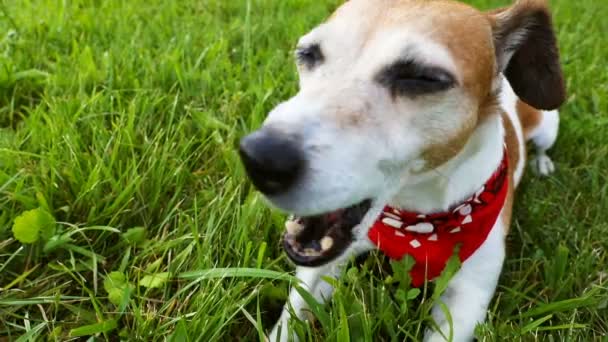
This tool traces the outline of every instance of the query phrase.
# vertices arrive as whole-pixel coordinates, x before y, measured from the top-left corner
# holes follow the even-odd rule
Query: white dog
[[[358,254],[378,248],[394,260],[410,254],[417,261],[410,274],[415,287],[437,276],[458,245],[462,267],[453,277],[442,299],[449,309],[454,323],[449,325],[441,309],[435,308],[432,313],[441,331],[428,329],[424,340],[442,342],[447,335],[455,341],[471,340],[477,323],[483,322],[505,258],[505,237],[509,229],[514,191],[524,170],[526,140],[532,140],[536,148],[535,167],[543,176],[553,171],[553,164],[546,153],[556,139],[559,119],[556,109],[566,100],[555,35],[545,0],[522,0],[504,9],[484,13],[458,2],[442,0],[351,0],[342,5],[330,19],[300,39],[297,50],[301,89],[297,95],[273,109],[262,128],[241,140],[241,158],[254,185],[277,207],[294,215],[288,222],[283,245],[289,257],[298,265],[297,276],[318,301],[329,299],[333,288],[320,277],[339,275],[343,264]],[[289,312],[285,309],[269,339],[283,341],[293,337],[288,330]],[[306,303],[293,289],[288,302],[300,319],[305,317]]]

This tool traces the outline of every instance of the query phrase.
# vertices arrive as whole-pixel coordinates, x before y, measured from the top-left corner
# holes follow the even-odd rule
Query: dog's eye
[[[296,57],[298,64],[302,65],[310,69],[323,62],[324,58],[321,48],[319,44],[314,44],[304,47],[300,47],[296,49]]]
[[[384,68],[376,77],[376,81],[390,90],[393,96],[401,95],[412,96],[428,94],[446,90],[454,86],[455,80],[453,76],[448,72],[440,68],[421,65],[413,61],[399,61]]]

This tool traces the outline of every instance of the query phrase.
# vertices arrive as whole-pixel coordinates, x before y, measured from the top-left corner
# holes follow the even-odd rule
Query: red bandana
[[[483,244],[497,220],[503,207],[508,189],[508,157],[505,150],[503,159],[497,170],[486,183],[472,196],[448,212],[443,213],[425,214],[401,211],[387,206],[369,231],[367,236],[390,258],[398,260],[409,254],[415,259],[415,264],[410,273],[413,286],[418,287],[423,286],[425,279],[425,274],[430,281],[440,275],[448,260],[452,256],[456,246],[460,244],[459,257],[463,263]]]

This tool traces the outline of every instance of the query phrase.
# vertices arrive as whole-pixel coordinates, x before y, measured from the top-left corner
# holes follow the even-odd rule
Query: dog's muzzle
[[[286,230],[283,241],[283,246],[290,259],[298,265],[311,267],[323,265],[339,257],[353,242],[353,228],[357,226],[370,208],[371,200],[366,200],[344,208],[339,208],[307,217],[293,217],[286,222]],[[293,189],[305,172],[306,166],[306,161],[297,138],[268,127],[265,127],[241,139],[239,148],[240,156],[248,175],[255,187],[267,196],[273,196],[282,195]]]

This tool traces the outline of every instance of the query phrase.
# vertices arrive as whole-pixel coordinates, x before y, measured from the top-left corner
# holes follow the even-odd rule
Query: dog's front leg
[[[324,277],[337,278],[341,274],[343,268],[352,258],[363,254],[375,248],[375,246],[366,238],[362,238],[356,240],[341,257],[330,263],[317,268],[296,267],[296,276],[300,281],[300,286],[307,290],[319,302],[324,302],[330,299],[334,290],[333,286],[322,279]],[[282,342],[292,340],[297,342],[297,336],[290,334],[288,327],[291,317],[289,307],[292,308],[298,319],[302,319],[306,318],[308,306],[305,301],[296,290],[292,288],[288,300],[284,307],[279,320],[275,325],[271,333],[268,337],[269,341],[273,342],[280,341]]]
[[[313,295],[316,301],[322,302],[330,298],[333,291],[333,287],[325,282],[322,278],[324,276],[334,277],[338,276],[341,270],[341,264],[334,263],[315,268],[301,267],[296,267],[296,277],[301,281],[299,285]],[[269,337],[269,341],[273,342],[280,341],[297,340],[297,337],[289,332],[288,328],[288,324],[291,317],[289,307],[292,308],[298,319],[302,319],[306,318],[308,306],[297,290],[292,288],[287,302],[284,307],[279,320],[274,327]]]
[[[449,311],[452,324],[446,317],[441,307],[436,304],[432,313],[434,319],[443,335],[437,331],[428,330],[424,340],[428,342],[450,341],[459,342],[472,340],[477,323],[484,323],[489,303],[495,291],[505,255],[504,228],[500,218],[486,241],[468,260],[464,262],[461,268],[452,279],[441,299]]]

